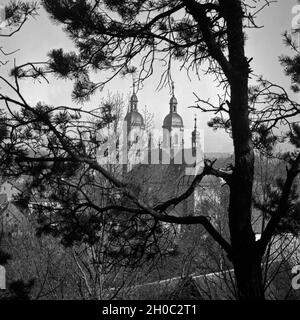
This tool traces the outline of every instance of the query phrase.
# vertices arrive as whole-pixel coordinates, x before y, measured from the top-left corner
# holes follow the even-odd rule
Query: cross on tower
[[[172,92],[172,96],[174,96],[175,90],[175,84],[173,80],[171,83]]]

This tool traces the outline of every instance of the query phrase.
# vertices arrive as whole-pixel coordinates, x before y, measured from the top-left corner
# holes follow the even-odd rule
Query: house
[[[2,181],[0,185],[0,194],[6,194],[8,202],[14,199],[14,197],[18,195],[24,190],[26,182],[26,180],[29,177],[21,176],[20,177],[16,179],[12,179],[8,180],[8,179]]]
[[[9,201],[6,194],[0,194],[0,232],[9,235],[19,235],[23,233],[27,229],[29,222],[25,213],[21,211],[21,210],[13,201]]]
[[[3,182],[0,187],[0,194],[5,194],[7,198],[8,201],[10,201],[17,195],[21,192],[17,185],[13,182],[7,180]]]

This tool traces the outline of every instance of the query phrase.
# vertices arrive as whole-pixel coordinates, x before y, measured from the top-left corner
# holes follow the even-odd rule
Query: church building
[[[165,117],[162,124],[162,130],[158,131],[151,131],[146,128],[144,119],[138,108],[138,99],[134,86],[132,95],[129,102],[129,108],[124,120],[124,127],[127,131],[126,151],[127,155],[126,161],[123,165],[123,176],[134,185],[136,186],[136,191],[140,197],[152,206],[154,206],[171,198],[178,196],[187,190],[191,184],[196,174],[202,172],[204,161],[204,153],[200,134],[197,128],[197,120],[195,116],[194,128],[190,133],[189,141],[186,141],[186,137],[184,123],[182,118],[178,111],[178,102],[175,95],[174,84],[172,84],[172,93],[169,102],[169,111]],[[219,201],[216,190],[220,188],[222,182],[218,178],[211,176],[206,176],[199,185],[191,196],[175,207],[172,207],[168,213],[178,216],[196,214],[199,207],[199,203],[204,200],[213,201]]]

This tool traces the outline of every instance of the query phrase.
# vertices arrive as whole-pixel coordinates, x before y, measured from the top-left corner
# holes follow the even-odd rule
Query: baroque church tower
[[[204,154],[203,147],[201,143],[201,137],[200,133],[197,129],[197,118],[195,114],[194,123],[194,129],[192,132],[192,158],[194,159],[196,167],[196,174],[204,165]]]
[[[183,121],[181,117],[177,112],[177,107],[178,103],[174,91],[175,89],[173,81],[172,86],[172,95],[169,104],[170,108],[169,113],[165,118],[163,122],[163,147],[165,148],[176,149],[183,148],[183,136],[184,128]]]
[[[124,119],[126,131],[127,141],[126,152],[127,150],[127,162],[125,166],[127,171],[131,170],[133,165],[141,162],[143,157],[145,126],[143,116],[139,113],[138,108],[138,100],[137,95],[135,89],[135,83],[133,83],[133,91],[132,95],[130,99],[128,111]]]
[[[169,114],[165,118],[163,122],[163,133],[162,156],[162,164],[182,164],[184,160],[183,155],[184,157],[184,141],[183,137],[184,129],[183,121],[180,115],[178,114],[177,109],[178,102],[175,96],[175,91],[174,82],[172,82],[172,93],[169,104]]]
[[[195,165],[200,163],[204,156],[201,143],[200,134],[197,129],[197,119],[195,119],[194,129],[191,134],[191,147],[185,145],[184,136],[184,127],[183,120],[177,110],[178,102],[175,93],[175,87],[173,81],[171,96],[169,103],[169,112],[164,119],[162,127],[163,131],[162,138],[162,143],[155,144],[151,132],[146,136],[145,124],[143,116],[138,112],[138,100],[135,88],[135,82],[133,85],[133,91],[129,103],[129,108],[124,120],[125,124],[124,128],[126,131],[126,162],[124,166],[124,173],[131,171],[134,165],[139,164],[155,164],[172,165],[176,164],[191,167],[190,172],[195,172]]]

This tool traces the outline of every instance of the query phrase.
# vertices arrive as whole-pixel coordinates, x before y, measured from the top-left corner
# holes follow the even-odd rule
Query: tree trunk
[[[264,291],[262,276],[261,259],[253,257],[247,257],[243,256],[234,263],[235,276],[237,289],[237,298],[240,300],[265,300]]]
[[[243,13],[240,1],[232,0],[220,1],[227,23],[229,60],[232,70],[228,78],[231,96],[229,109],[234,147],[235,162],[230,187],[229,222],[232,250],[232,261],[234,266],[239,299],[250,299],[259,300],[264,299],[261,271],[261,258],[256,249],[255,236],[252,229],[251,217],[252,209],[252,192],[254,172],[254,154],[249,120],[248,97],[248,87],[249,65],[244,50],[243,17]]]

